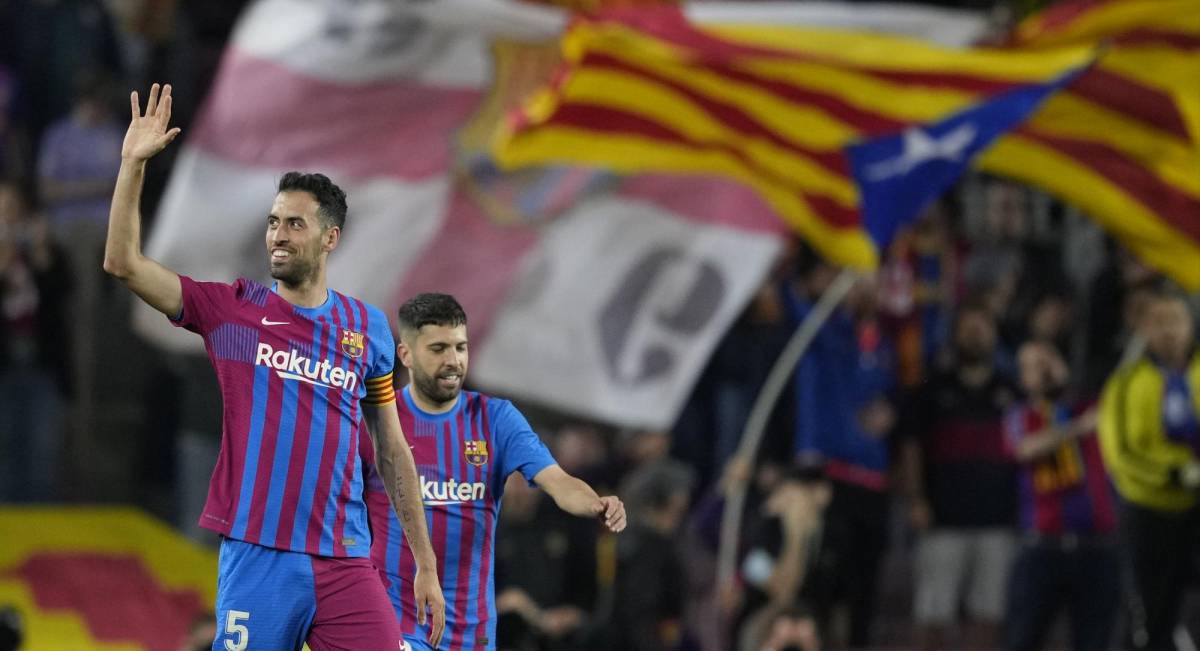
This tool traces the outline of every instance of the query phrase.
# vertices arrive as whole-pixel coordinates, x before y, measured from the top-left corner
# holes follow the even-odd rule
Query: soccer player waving
[[[223,400],[223,436],[200,525],[222,534],[216,606],[218,632],[213,651],[299,650],[305,640],[313,650],[395,651],[404,641],[372,562],[357,449],[373,440],[385,492],[380,499],[393,504],[415,553],[412,612],[422,623],[432,610],[431,643],[438,644],[444,625],[444,603],[425,523],[413,459],[396,414],[391,378],[394,364],[394,342],[385,315],[375,307],[326,287],[326,259],[339,243],[347,211],[345,194],[324,175],[292,172],[283,177],[264,225],[272,287],[241,278],[232,284],[198,281],[179,275],[141,254],[139,204],[146,163],[178,135],[179,128],[169,128],[172,87],[153,85],[144,115],[135,92],[131,94],[132,121],[125,137],[109,223],[103,268],[173,323],[201,335],[218,376]]]
[[[509,401],[462,389],[468,366],[467,316],[454,297],[443,294],[420,294],[407,301],[399,310],[400,341],[397,352],[411,379],[396,402],[401,421],[410,438],[420,477],[426,516],[446,587],[448,635],[440,645],[426,646],[423,623],[412,618],[411,586],[416,568],[412,549],[386,499],[371,447],[360,444],[367,480],[366,496],[373,533],[372,556],[383,577],[410,651],[447,650],[495,650],[494,543],[495,528],[506,478],[516,472],[548,493],[562,510],[580,517],[599,518],[612,533],[626,528],[625,507],[616,496],[600,497],[587,484],[562,470],[522,415]]]

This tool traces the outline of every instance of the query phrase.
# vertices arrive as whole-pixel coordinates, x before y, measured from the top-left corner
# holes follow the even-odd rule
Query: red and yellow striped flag
[[[1018,86],[1045,82],[1088,61],[1094,51],[1085,45],[1029,53],[1013,50],[955,50],[902,38],[867,33],[765,26],[733,26],[704,30],[691,26],[675,7],[612,11],[575,21],[563,38],[564,66],[553,84],[535,95],[522,113],[503,131],[493,149],[498,164],[507,168],[549,164],[572,164],[602,167],[624,173],[651,171],[718,175],[735,178],[756,190],[800,234],[834,262],[869,270],[877,264],[877,251],[861,225],[858,191],[850,174],[844,146],[861,138],[900,131],[911,125],[935,121]]]
[[[1200,290],[1200,0],[1090,0],[1056,6],[1021,23],[1012,34],[1011,46],[1024,52],[1070,45],[1105,43],[1107,48],[1096,64],[1056,96],[1049,99],[1024,127],[1002,139],[978,160],[979,168],[1030,182],[1076,205],[1149,263],[1191,290]]]

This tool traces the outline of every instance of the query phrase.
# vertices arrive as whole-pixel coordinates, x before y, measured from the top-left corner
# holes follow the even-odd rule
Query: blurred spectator
[[[1069,379],[1068,367],[1055,346],[1047,341],[1032,341],[1023,345],[1018,356],[1020,379],[1026,400],[1008,412],[1005,428],[1008,444],[1020,465],[1020,523],[1024,534],[1011,577],[1006,622],[1006,648],[1010,651],[1034,651],[1043,648],[1058,613],[1065,606],[1070,617],[1072,644],[1076,651],[1105,650],[1111,645],[1120,596],[1119,564],[1112,537],[1117,516],[1095,432],[1096,413],[1092,408],[1080,413],[1063,402]]]
[[[580,645],[579,634],[591,618],[596,592],[596,546],[597,530],[594,522],[571,517],[545,498],[544,493],[530,486],[514,474],[507,482],[504,495],[504,505],[496,537],[496,606],[499,618],[497,644],[499,648],[526,651],[546,651],[575,649]]]
[[[835,607],[847,606],[849,615],[848,646],[865,647],[870,641],[880,563],[887,543],[889,505],[890,435],[896,419],[893,395],[896,385],[894,353],[888,333],[882,330],[876,311],[877,286],[872,278],[861,278],[848,295],[843,308],[836,311],[822,328],[798,365],[795,382],[796,410],[795,454],[820,459],[832,484],[832,499],[825,516],[825,542],[821,550],[823,570],[807,586],[826,640],[832,639],[831,616]],[[798,322],[807,317],[835,270],[819,262],[803,281],[792,285],[787,295],[793,319]]]
[[[1086,323],[1087,350],[1083,381],[1084,394],[1097,394],[1124,355],[1139,327],[1137,320],[1144,311],[1144,305],[1153,289],[1153,285],[1158,276],[1123,247],[1114,244],[1110,249],[1107,263],[1091,285],[1088,298],[1089,308]]]
[[[623,429],[617,435],[617,452],[618,474],[624,476],[640,467],[666,458],[671,444],[671,437],[669,432],[659,430]]]
[[[615,584],[607,597],[602,620],[597,628],[595,648],[646,651],[672,649],[680,637],[680,624],[685,579],[675,540],[686,515],[694,480],[692,470],[679,462],[664,460],[642,467],[624,480],[620,493],[629,513],[629,528],[617,538]]]
[[[817,622],[810,608],[801,605],[780,605],[767,608],[757,615],[747,625],[738,647],[742,651],[820,651],[822,647]]]
[[[23,621],[20,613],[13,606],[0,606],[0,651],[17,651],[21,646],[24,638],[23,631]]]
[[[72,85],[79,71],[89,69],[111,74],[119,73],[119,56],[110,18],[101,0],[19,0],[15,2],[0,3],[0,38],[21,83],[21,111],[32,142],[38,142],[46,125],[70,113],[77,94]]]
[[[0,178],[16,179],[21,177],[21,153],[14,122],[17,81],[14,75],[7,67],[0,63]]]
[[[959,289],[963,252],[951,228],[949,215],[943,202],[938,202],[908,230],[895,238],[880,269],[880,312],[884,327],[892,333],[896,342],[898,376],[902,386],[908,388],[917,387],[934,364],[937,352],[942,349],[948,332],[949,320]]]
[[[112,87],[107,77],[99,73],[86,71],[77,74],[76,91],[70,114],[50,126],[41,140],[38,163],[39,185],[43,204],[55,227],[63,233],[71,232],[76,223],[84,222],[91,234],[103,233],[121,154],[124,126],[114,118],[112,107]],[[88,246],[103,244],[93,237]]]
[[[1200,508],[1197,504],[1197,493],[1200,489],[1200,353],[1196,345],[1195,321],[1184,296],[1163,290],[1149,299],[1141,323],[1147,342],[1147,354],[1116,372],[1106,385],[1102,398],[1100,432],[1105,460],[1124,503],[1120,524],[1134,579],[1131,609],[1131,630],[1134,649],[1174,649],[1173,632],[1180,617],[1181,604],[1200,535]]]
[[[193,622],[184,640],[179,643],[178,651],[208,651],[212,648],[217,630],[215,614],[209,613],[196,618]]]
[[[564,470],[590,484],[599,487],[614,487],[615,483],[606,442],[596,427],[584,424],[571,424],[560,428],[549,444],[556,460]]]
[[[824,534],[823,518],[831,497],[831,489],[819,465],[805,465],[790,466],[770,490],[753,520],[748,524],[741,573],[746,590],[741,615],[738,619],[739,628],[744,629],[757,613],[766,607],[790,604],[807,595],[810,577],[817,571]]]
[[[76,81],[75,102],[69,115],[51,125],[41,139],[38,164],[38,183],[44,207],[55,233],[63,244],[74,282],[75,292],[72,304],[72,384],[75,390],[73,428],[76,457],[91,455],[97,421],[95,400],[99,342],[97,336],[102,313],[114,310],[119,303],[100,301],[102,271],[98,262],[102,261],[109,203],[120,161],[124,127],[114,119],[111,110],[110,82],[103,73],[86,68],[73,76]]]
[[[685,568],[686,584],[684,607],[684,648],[708,651],[723,651],[730,646],[726,624],[739,606],[740,593],[735,582],[718,585],[717,560],[720,543],[720,529],[727,496],[735,485],[747,484],[745,512],[757,509],[758,498],[754,483],[749,483],[753,469],[748,461],[735,456],[727,464],[717,485],[703,493],[692,509],[682,537],[682,554]]]
[[[773,276],[766,281],[717,346],[672,431],[671,456],[687,463],[696,470],[702,487],[708,486],[737,450],[751,411],[767,375],[792,333],[778,289],[778,280]],[[774,449],[785,437],[787,446],[791,445],[790,398],[779,401],[769,421],[764,446]],[[781,275],[785,262],[779,265],[776,275]]]
[[[958,310],[952,327],[953,365],[928,380],[912,398],[904,418],[902,459],[912,525],[918,532],[915,567],[915,610],[917,646],[922,649],[944,648],[964,597],[968,617],[960,648],[991,649],[999,642],[999,625],[1003,614],[1005,587],[1014,546],[1012,527],[1015,511],[1015,469],[1004,448],[1002,428],[1003,414],[1013,404],[1018,393],[1012,381],[995,368],[997,331],[990,311],[977,304],[965,304]]]
[[[3,453],[0,457],[0,501],[48,500],[54,496],[62,435],[61,409],[68,385],[65,297],[70,288],[70,278],[61,248],[56,244],[45,219],[32,216],[20,189],[12,183],[0,183],[0,440]]]
[[[1026,338],[1050,344],[1065,358],[1069,353],[1071,346],[1073,308],[1070,294],[1052,291],[1045,293],[1036,300],[1029,315],[1026,327]]]

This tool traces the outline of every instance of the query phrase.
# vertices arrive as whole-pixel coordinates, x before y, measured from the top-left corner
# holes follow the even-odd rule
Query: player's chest
[[[430,505],[465,504],[476,506],[490,505],[494,500],[494,451],[487,437],[479,436],[468,429],[457,431],[447,423],[410,422],[405,424],[405,434],[410,444],[418,471],[423,499]]]
[[[265,367],[284,380],[298,381],[329,388],[357,391],[366,376],[369,340],[364,332],[335,318],[321,317],[309,318],[294,311],[288,306],[279,306],[273,302],[259,309],[239,312],[212,335],[212,347],[219,349],[223,344],[222,339],[238,339],[251,345],[246,347],[252,354],[242,359],[257,367]]]

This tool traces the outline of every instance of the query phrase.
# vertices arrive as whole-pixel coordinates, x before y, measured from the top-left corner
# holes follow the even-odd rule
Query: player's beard
[[[446,405],[457,398],[462,389],[462,379],[454,389],[444,389],[439,385],[437,376],[428,374],[414,365],[412,369],[413,383],[418,391],[429,401],[438,405]]]
[[[316,256],[303,256],[297,252],[292,254],[289,260],[281,264],[270,263],[270,276],[287,287],[299,287],[316,276],[318,262]]]

